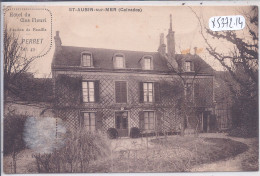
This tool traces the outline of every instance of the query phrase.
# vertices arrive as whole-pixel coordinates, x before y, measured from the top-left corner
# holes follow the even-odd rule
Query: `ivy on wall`
[[[55,82],[55,106],[61,108],[66,108],[66,107],[70,108],[74,108],[79,107],[82,101],[82,78],[80,77],[72,77],[65,75],[58,75]]]

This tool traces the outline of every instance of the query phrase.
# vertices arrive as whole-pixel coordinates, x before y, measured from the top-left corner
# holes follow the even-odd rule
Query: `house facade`
[[[66,122],[67,128],[72,129],[86,128],[86,130],[93,131],[97,130],[106,131],[110,128],[116,128],[120,137],[124,137],[129,136],[131,128],[136,127],[140,129],[142,133],[167,132],[179,132],[181,128],[187,126],[181,111],[183,104],[183,97],[185,96],[189,105],[189,109],[193,109],[196,114],[189,119],[194,119],[192,125],[197,127],[200,131],[205,132],[210,131],[213,122],[211,118],[214,113],[214,98],[213,81],[214,83],[213,69],[197,55],[185,54],[177,54],[175,51],[175,38],[171,23],[167,37],[167,46],[164,42],[164,35],[161,33],[158,51],[154,52],[148,52],[108,49],[81,47],[63,46],[58,32],[56,32],[55,41],[55,51],[52,64],[52,72],[54,81],[55,105],[55,110],[56,116],[62,119]]]

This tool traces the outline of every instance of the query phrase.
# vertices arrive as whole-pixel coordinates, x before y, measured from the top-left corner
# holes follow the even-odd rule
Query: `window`
[[[151,68],[151,58],[147,57],[145,57],[144,60],[144,69],[146,70],[150,70]]]
[[[121,55],[116,55],[115,58],[115,67],[118,68],[124,68],[124,57]]]
[[[144,113],[144,129],[147,130],[154,130],[154,126],[155,122],[154,113],[153,111],[147,111],[145,112]]]
[[[92,65],[92,58],[90,53],[83,53],[82,56],[82,66],[87,67],[91,67]]]
[[[127,83],[124,81],[116,81],[115,84],[115,93],[116,103],[126,103],[127,101]]]
[[[82,81],[82,86],[83,98],[83,102],[95,102],[95,94],[94,81],[84,81],[83,83]]]
[[[190,61],[186,61],[185,64],[185,71],[190,72],[191,70],[191,62]]]
[[[84,112],[83,115],[81,123],[82,128],[86,129],[88,131],[95,131],[96,127],[96,122],[95,113],[93,112]]]
[[[157,103],[161,102],[161,96],[160,87],[160,83],[158,82],[140,82],[139,85],[139,92],[140,90],[139,98],[139,102],[142,103],[148,103],[146,102],[153,103]]]
[[[142,57],[141,61],[142,69],[146,70],[150,70],[153,69],[153,61],[152,56],[148,55],[146,55]]]
[[[153,83],[143,83],[143,92],[144,96],[143,94],[144,102],[153,102]]]

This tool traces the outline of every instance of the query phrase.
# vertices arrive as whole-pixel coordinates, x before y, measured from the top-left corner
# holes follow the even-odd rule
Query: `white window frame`
[[[93,60],[92,53],[85,51],[81,53],[81,66],[84,67],[93,67]],[[84,65],[83,56],[85,55],[89,55],[90,57],[90,65]]]
[[[96,112],[88,112],[84,111],[82,112],[81,112],[83,116],[80,118],[82,118],[81,121],[81,128],[85,129],[84,130],[92,132],[96,130]],[[85,114],[88,114],[88,123],[86,126],[85,122],[86,118],[85,119]],[[93,122],[93,118],[91,118],[91,115],[94,115],[94,124]]]
[[[143,111],[144,115],[144,130],[147,131],[154,131],[155,129],[155,119],[156,121],[155,115],[155,111]],[[153,114],[153,120],[151,120],[150,112],[151,113]],[[148,119],[148,123],[146,122],[146,118]],[[146,115],[145,115],[147,112],[148,116],[146,117]],[[151,128],[151,124],[153,124],[152,126]],[[149,126],[148,127],[148,128],[145,127]],[[154,122],[151,122],[152,121]]]
[[[122,56],[115,56],[116,67],[119,68],[124,68],[124,57]]]
[[[191,72],[192,68],[191,69],[192,65],[191,61],[185,61],[185,71],[187,72]]]
[[[91,81],[86,80],[82,81],[82,99],[85,104],[85,102],[87,103],[91,103],[95,102],[95,81]],[[90,83],[93,83],[93,88],[91,88]],[[86,84],[86,85],[83,84],[87,83]]]
[[[142,60],[143,70],[152,70],[153,68],[153,57],[149,55],[146,55],[142,57]],[[146,60],[150,59],[148,60],[150,60],[150,64],[148,68],[146,65]]]
[[[150,103],[154,102],[154,97],[155,99],[154,94],[154,82],[143,82],[143,102],[146,103]],[[151,85],[151,91],[150,88],[149,89],[150,86],[148,85]]]
[[[116,53],[115,55],[114,53],[113,59],[114,63],[114,67],[118,69],[122,69],[125,68],[125,55],[121,53]],[[118,60],[116,59],[121,58],[122,60],[122,62],[119,66],[118,61]]]

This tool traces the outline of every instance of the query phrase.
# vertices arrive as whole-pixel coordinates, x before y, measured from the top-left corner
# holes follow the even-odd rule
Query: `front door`
[[[116,112],[115,119],[115,125],[118,132],[118,136],[120,137],[124,137],[128,136],[128,112],[122,111],[123,112],[119,111],[121,112]]]

